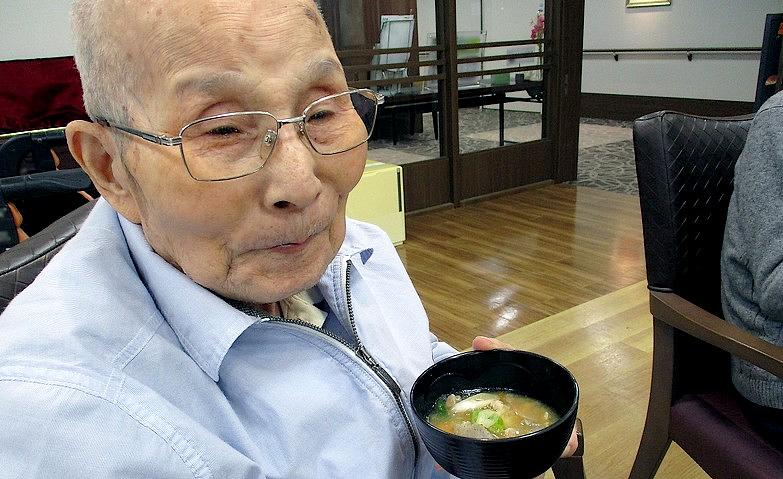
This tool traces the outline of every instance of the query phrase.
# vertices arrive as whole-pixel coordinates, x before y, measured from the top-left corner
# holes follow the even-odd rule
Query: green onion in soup
[[[552,409],[539,401],[525,396],[506,391],[478,392],[444,395],[437,400],[428,418],[429,422],[438,429],[461,436],[479,439],[496,439],[516,437],[542,429],[556,422],[559,417]]]

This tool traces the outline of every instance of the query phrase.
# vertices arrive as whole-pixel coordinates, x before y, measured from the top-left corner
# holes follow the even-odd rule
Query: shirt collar
[[[346,234],[343,242],[337,253],[337,257],[346,260],[354,260],[358,258],[362,264],[366,264],[373,254],[373,248],[368,246],[369,240],[362,235],[358,235],[350,234],[353,228],[351,226],[356,223],[354,219],[346,218]]]
[[[217,382],[219,378],[219,369],[226,354],[238,337],[259,319],[241,311],[212,292],[196,283],[153,251],[143,234],[141,227],[118,214],[119,220],[132,257],[141,278],[154,300],[162,315],[174,331],[185,350],[204,372]],[[348,259],[357,258],[365,265],[373,254],[373,250],[347,234],[332,265],[336,267]],[[321,291],[333,291],[334,279],[329,267],[317,285]],[[330,307],[334,308],[337,304],[330,295],[325,295]]]
[[[219,381],[219,370],[223,360],[229,349],[238,337],[257,320],[234,308],[221,298],[195,282],[155,253],[145,239],[141,227],[118,215],[130,252],[140,276],[154,300],[164,319],[168,322],[186,351],[199,367],[215,381]]]

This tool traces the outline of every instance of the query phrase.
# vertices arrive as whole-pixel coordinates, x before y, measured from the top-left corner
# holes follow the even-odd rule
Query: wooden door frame
[[[553,180],[557,183],[576,180],[577,176],[579,131],[581,111],[581,94],[582,60],[585,0],[556,0],[559,8],[555,11],[547,10],[554,20],[554,35],[557,41],[555,67],[552,90],[557,89],[555,111],[554,158]],[[547,4],[555,4],[555,0],[548,0]]]
[[[463,202],[487,196],[493,196],[511,190],[548,180],[556,182],[570,181],[576,178],[579,128],[579,100],[581,92],[581,59],[584,16],[584,0],[548,0],[545,4],[545,17],[550,19],[545,39],[544,64],[552,66],[545,70],[546,100],[543,105],[546,124],[541,127],[546,134],[542,140],[515,145],[510,145],[464,154],[459,152],[459,123],[456,21],[456,0],[443,0],[444,14],[435,17],[444,22],[443,28],[446,63],[443,101],[445,153],[449,163],[451,190],[450,198],[453,205],[458,206]],[[520,162],[520,154],[535,158],[533,162]]]

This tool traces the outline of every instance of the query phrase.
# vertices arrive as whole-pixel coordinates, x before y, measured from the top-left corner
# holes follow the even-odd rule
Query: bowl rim
[[[468,443],[481,444],[493,443],[493,444],[513,442],[525,438],[534,437],[544,433],[562,424],[570,417],[575,415],[579,400],[580,390],[578,383],[572,373],[560,363],[549,357],[534,352],[521,350],[497,349],[482,351],[470,351],[460,352],[436,362],[420,373],[414,382],[408,395],[411,407],[416,418],[430,430],[435,431],[448,437],[468,441]],[[567,411],[555,422],[541,429],[521,435],[508,438],[482,439],[468,437],[444,431],[432,425],[426,418],[422,418],[418,411],[413,404],[413,392],[418,384],[420,379],[429,371],[445,361],[456,360],[466,357],[487,353],[498,353],[496,352],[511,353],[520,353],[528,355],[536,356],[551,362],[567,373],[574,385],[575,389],[575,399]]]

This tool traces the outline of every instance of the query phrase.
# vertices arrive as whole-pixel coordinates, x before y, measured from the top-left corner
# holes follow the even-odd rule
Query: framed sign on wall
[[[626,0],[626,8],[639,7],[663,6],[667,6],[671,5],[671,0]]]

